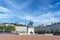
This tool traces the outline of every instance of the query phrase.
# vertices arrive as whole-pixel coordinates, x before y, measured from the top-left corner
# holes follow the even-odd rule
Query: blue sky
[[[1,23],[6,22],[11,22],[16,23],[14,22],[19,22],[23,24],[28,23],[30,20],[34,22],[34,25],[47,24],[51,24],[53,22],[60,22],[60,0],[0,0],[0,21]]]

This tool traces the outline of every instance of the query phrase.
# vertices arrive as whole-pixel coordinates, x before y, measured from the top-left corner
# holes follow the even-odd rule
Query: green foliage
[[[60,35],[60,30],[54,30],[56,31],[52,34],[56,35]]]
[[[6,29],[5,28],[5,27],[1,25],[0,26],[0,30]]]
[[[2,31],[9,31],[7,32],[11,31],[9,32],[15,31],[15,27],[10,25],[6,26],[7,25],[0,25],[0,31],[4,32]]]
[[[55,30],[55,33],[60,33],[60,30]]]
[[[44,32],[47,33],[49,33],[49,31]]]
[[[38,30],[36,31],[35,32],[35,33],[40,34],[44,34],[46,32],[43,30]]]
[[[6,30],[9,31],[15,31],[15,27],[10,25],[6,27]]]
[[[44,35],[45,31],[45,30],[43,30],[42,32]]]
[[[36,34],[40,34],[51,33],[55,35],[60,35],[60,30],[51,30],[51,32],[43,30],[39,30],[35,31]]]
[[[50,33],[54,33],[54,31],[52,29]]]

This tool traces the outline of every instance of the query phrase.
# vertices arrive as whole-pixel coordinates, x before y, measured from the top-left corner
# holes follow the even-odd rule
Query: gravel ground
[[[19,35],[7,34],[0,34],[0,40],[60,40],[60,36],[55,36],[43,35]]]

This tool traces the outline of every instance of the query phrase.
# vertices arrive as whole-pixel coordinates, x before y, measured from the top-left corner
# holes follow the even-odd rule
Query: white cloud
[[[6,12],[4,13],[9,12],[10,12],[8,9],[0,6],[0,11],[2,12]]]
[[[58,3],[55,4],[58,5],[60,4],[60,3],[59,1]]]
[[[48,13],[44,13],[42,16],[41,14],[39,16],[36,17],[37,14],[40,12],[43,13],[43,12],[41,12],[41,10],[46,11],[46,10],[48,11],[47,9],[54,8],[55,7],[55,5],[51,5],[51,4],[49,4],[49,2],[47,3],[47,2],[43,2],[44,5],[40,7],[39,7],[39,10],[34,11],[34,13],[31,13],[31,14],[33,14],[33,15],[29,15],[30,14],[30,12],[28,12],[26,11],[26,13],[23,13],[23,14],[21,12],[24,12],[25,10],[24,9],[27,8],[29,5],[31,5],[31,3],[34,3],[30,1],[27,1],[21,4],[21,3],[19,5],[18,4],[14,4],[14,2],[12,0],[8,0],[6,1],[6,0],[4,0],[6,4],[10,5],[13,8],[11,11],[13,11],[13,13],[16,13],[14,14],[16,16],[19,18],[24,20],[32,20],[34,22],[39,24],[45,24],[46,23],[46,24],[50,24],[51,22],[57,22],[60,21],[60,19],[53,17],[58,15],[60,15],[60,12],[57,12],[53,14],[53,13],[49,12]],[[3,7],[0,7],[1,10],[0,11],[3,11],[3,12],[9,12],[9,9],[7,9]],[[5,16],[4,16],[6,18],[6,17],[10,17],[10,16],[13,15],[12,13],[10,16],[8,14],[5,14]],[[34,14],[36,14],[35,16],[33,16]],[[4,14],[2,14],[3,16]],[[24,14],[26,14],[25,16]],[[14,9],[14,8],[16,8]],[[1,17],[2,18],[2,16]],[[43,0],[42,0],[43,1]],[[47,1],[47,0],[46,0]],[[59,4],[59,3],[58,3]],[[37,12],[36,12],[37,11]],[[15,14],[16,14],[16,15]],[[22,14],[22,15],[21,14]],[[27,15],[28,14],[28,15]]]
[[[60,15],[60,11],[56,12],[55,12],[54,16],[55,14],[55,16]]]
[[[7,8],[0,6],[0,12],[3,12],[1,13],[0,14],[0,18],[10,18],[14,15],[12,15],[10,10]]]
[[[3,18],[10,18],[10,15],[6,14],[0,14],[0,19]]]
[[[56,12],[57,15],[52,14],[54,13],[47,13],[45,14],[44,14],[40,16],[36,17],[38,18],[33,19],[33,21],[41,24],[50,24],[52,22],[59,22],[60,20],[60,19],[54,18],[56,17],[53,17],[58,15]]]
[[[25,20],[32,20],[34,18],[32,16],[28,15],[22,15],[24,16],[15,15],[19,18]]]
[[[53,17],[59,15],[60,13],[60,12],[57,12],[54,14],[50,12],[47,13],[36,17],[29,15],[19,16],[18,18],[25,20],[31,20],[35,23],[40,24],[51,24],[53,22],[60,22],[60,19]],[[58,15],[55,15],[56,14]]]
[[[49,8],[53,8],[54,6],[51,4],[48,5]]]
[[[22,3],[18,4],[19,3],[15,1],[17,0],[3,0],[5,3],[16,9],[21,10],[25,8],[32,2],[34,1],[31,0],[26,0]]]

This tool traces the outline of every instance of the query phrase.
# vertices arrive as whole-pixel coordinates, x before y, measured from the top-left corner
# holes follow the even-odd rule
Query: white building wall
[[[16,32],[20,34],[34,34],[34,28],[33,27],[29,27],[28,29],[28,33],[27,32],[27,27],[19,26],[15,26],[16,30]],[[31,33],[31,32],[32,32],[33,33]]]
[[[16,32],[21,33],[27,33],[27,27],[19,26],[15,26],[16,28]]]
[[[35,34],[34,33],[34,28],[28,28],[28,34]],[[31,33],[31,32],[32,32],[33,33]]]

